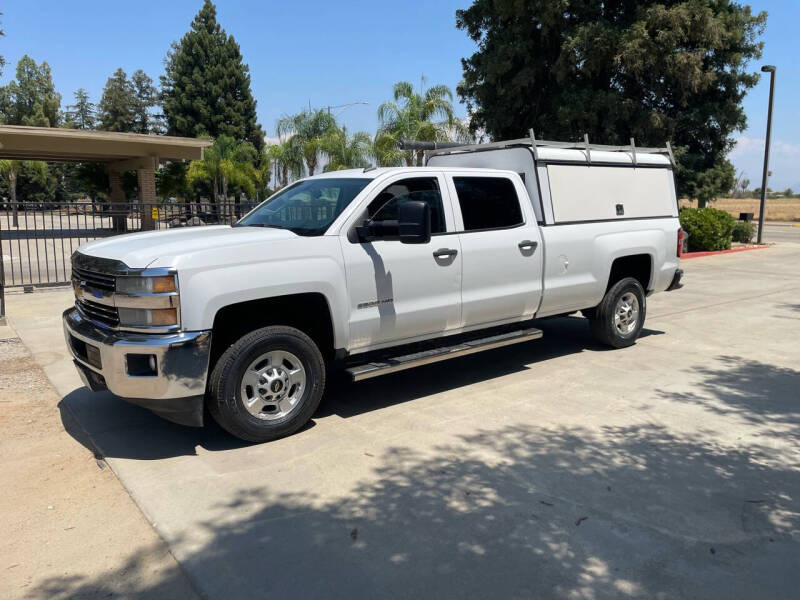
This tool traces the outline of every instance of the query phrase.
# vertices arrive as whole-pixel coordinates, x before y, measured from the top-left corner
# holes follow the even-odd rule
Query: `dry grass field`
[[[766,221],[800,221],[800,198],[778,198],[766,200]],[[710,206],[726,211],[738,219],[740,212],[752,212],[757,220],[759,213],[759,198],[721,198],[710,204]],[[680,201],[680,207],[697,207],[697,202],[684,199]]]

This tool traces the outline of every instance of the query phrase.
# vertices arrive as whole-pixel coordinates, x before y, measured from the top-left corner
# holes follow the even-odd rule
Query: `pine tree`
[[[133,86],[122,68],[118,68],[113,75],[107,81],[100,101],[98,105],[98,128],[105,131],[124,132],[134,132],[136,127],[135,115],[136,100]]]
[[[17,64],[16,79],[0,90],[0,110],[3,122],[7,124],[46,127],[55,127],[59,125],[61,95],[55,92],[49,65],[45,61],[38,65],[29,56],[24,55]],[[43,187],[51,183],[51,177],[46,163],[39,161],[4,160],[0,162],[0,172],[6,180],[10,199],[13,209],[12,226],[18,226],[17,185],[21,188],[23,201],[32,188],[25,190],[31,182]]]
[[[732,148],[732,133],[745,127],[746,119],[740,102],[759,78],[747,69],[747,61],[760,57],[763,44],[757,41],[765,26],[766,13],[752,14],[750,7],[730,0],[586,0],[578,2],[475,0],[468,9],[456,11],[457,26],[467,32],[479,48],[471,57],[462,60],[464,75],[457,91],[472,114],[472,129],[484,128],[495,140],[524,137],[531,128],[544,139],[580,140],[586,132],[592,142],[627,145],[632,136],[640,146],[662,146],[670,139],[681,167],[677,172],[680,192],[705,201],[731,188],[735,173],[725,154]]]
[[[133,108],[135,124],[132,132],[145,134],[154,133],[161,133],[162,129],[161,119],[161,115],[155,114],[151,111],[157,106],[158,100],[158,91],[154,85],[152,80],[143,70],[139,69],[132,74],[131,79],[131,84],[133,88],[134,104]]]
[[[59,116],[61,97],[55,90],[49,65],[45,61],[38,65],[29,55],[24,55],[18,63],[16,70],[16,79],[12,81],[3,89],[1,110],[5,124],[51,127],[59,126]]]
[[[257,121],[256,104],[251,92],[249,69],[243,62],[239,44],[221,28],[216,19],[216,8],[210,0],[205,0],[203,7],[195,17],[189,30],[179,42],[174,43],[166,58],[165,73],[161,80],[163,105],[169,135],[194,137],[227,135],[239,141],[248,141],[260,152],[264,145],[263,132]]]
[[[66,116],[69,128],[91,130],[95,128],[95,107],[94,103],[90,102],[88,93],[84,88],[80,88],[74,92],[75,104],[68,106]]]
[[[5,61],[4,57],[0,54],[0,76],[2,76],[3,69],[5,65]],[[5,32],[1,27],[0,29],[0,37],[1,37],[5,36]],[[2,13],[0,13],[0,16],[2,16]]]

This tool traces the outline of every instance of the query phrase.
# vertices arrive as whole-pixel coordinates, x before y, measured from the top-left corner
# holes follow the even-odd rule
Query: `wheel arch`
[[[616,283],[627,277],[632,277],[638,281],[646,293],[653,285],[653,267],[654,261],[653,256],[649,253],[644,252],[640,253],[632,254],[616,257],[612,262],[609,271],[605,293]]]
[[[244,335],[257,329],[273,325],[281,325],[293,327],[303,332],[313,340],[326,360],[331,360],[335,352],[334,324],[330,305],[325,295],[319,292],[305,292],[237,302],[226,305],[218,309],[214,316],[212,334],[209,373],[213,368],[220,356],[234,343]]]

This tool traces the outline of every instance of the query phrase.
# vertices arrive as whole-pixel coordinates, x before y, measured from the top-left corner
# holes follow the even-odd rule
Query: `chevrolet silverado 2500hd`
[[[202,425],[204,403],[223,428],[244,440],[265,441],[293,433],[312,417],[321,399],[330,367],[341,366],[355,381],[420,365],[541,337],[534,319],[580,311],[590,319],[592,332],[603,343],[620,349],[634,343],[643,326],[648,294],[680,287],[681,236],[670,153],[656,149],[588,146],[519,140],[430,151],[426,167],[345,170],[303,179],[279,191],[234,224],[123,235],[83,244],[72,258],[76,305],[63,314],[65,336],[82,379],[93,390],[107,390],[183,424]]]

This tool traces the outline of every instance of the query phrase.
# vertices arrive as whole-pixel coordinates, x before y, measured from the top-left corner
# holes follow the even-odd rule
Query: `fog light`
[[[153,376],[157,376],[157,365],[156,356],[152,354],[134,354],[126,354],[127,372],[128,376],[136,376],[140,377]]]
[[[90,344],[86,344],[85,347],[86,348],[87,362],[91,365],[99,369],[102,368],[102,364],[100,350],[96,347]]]

